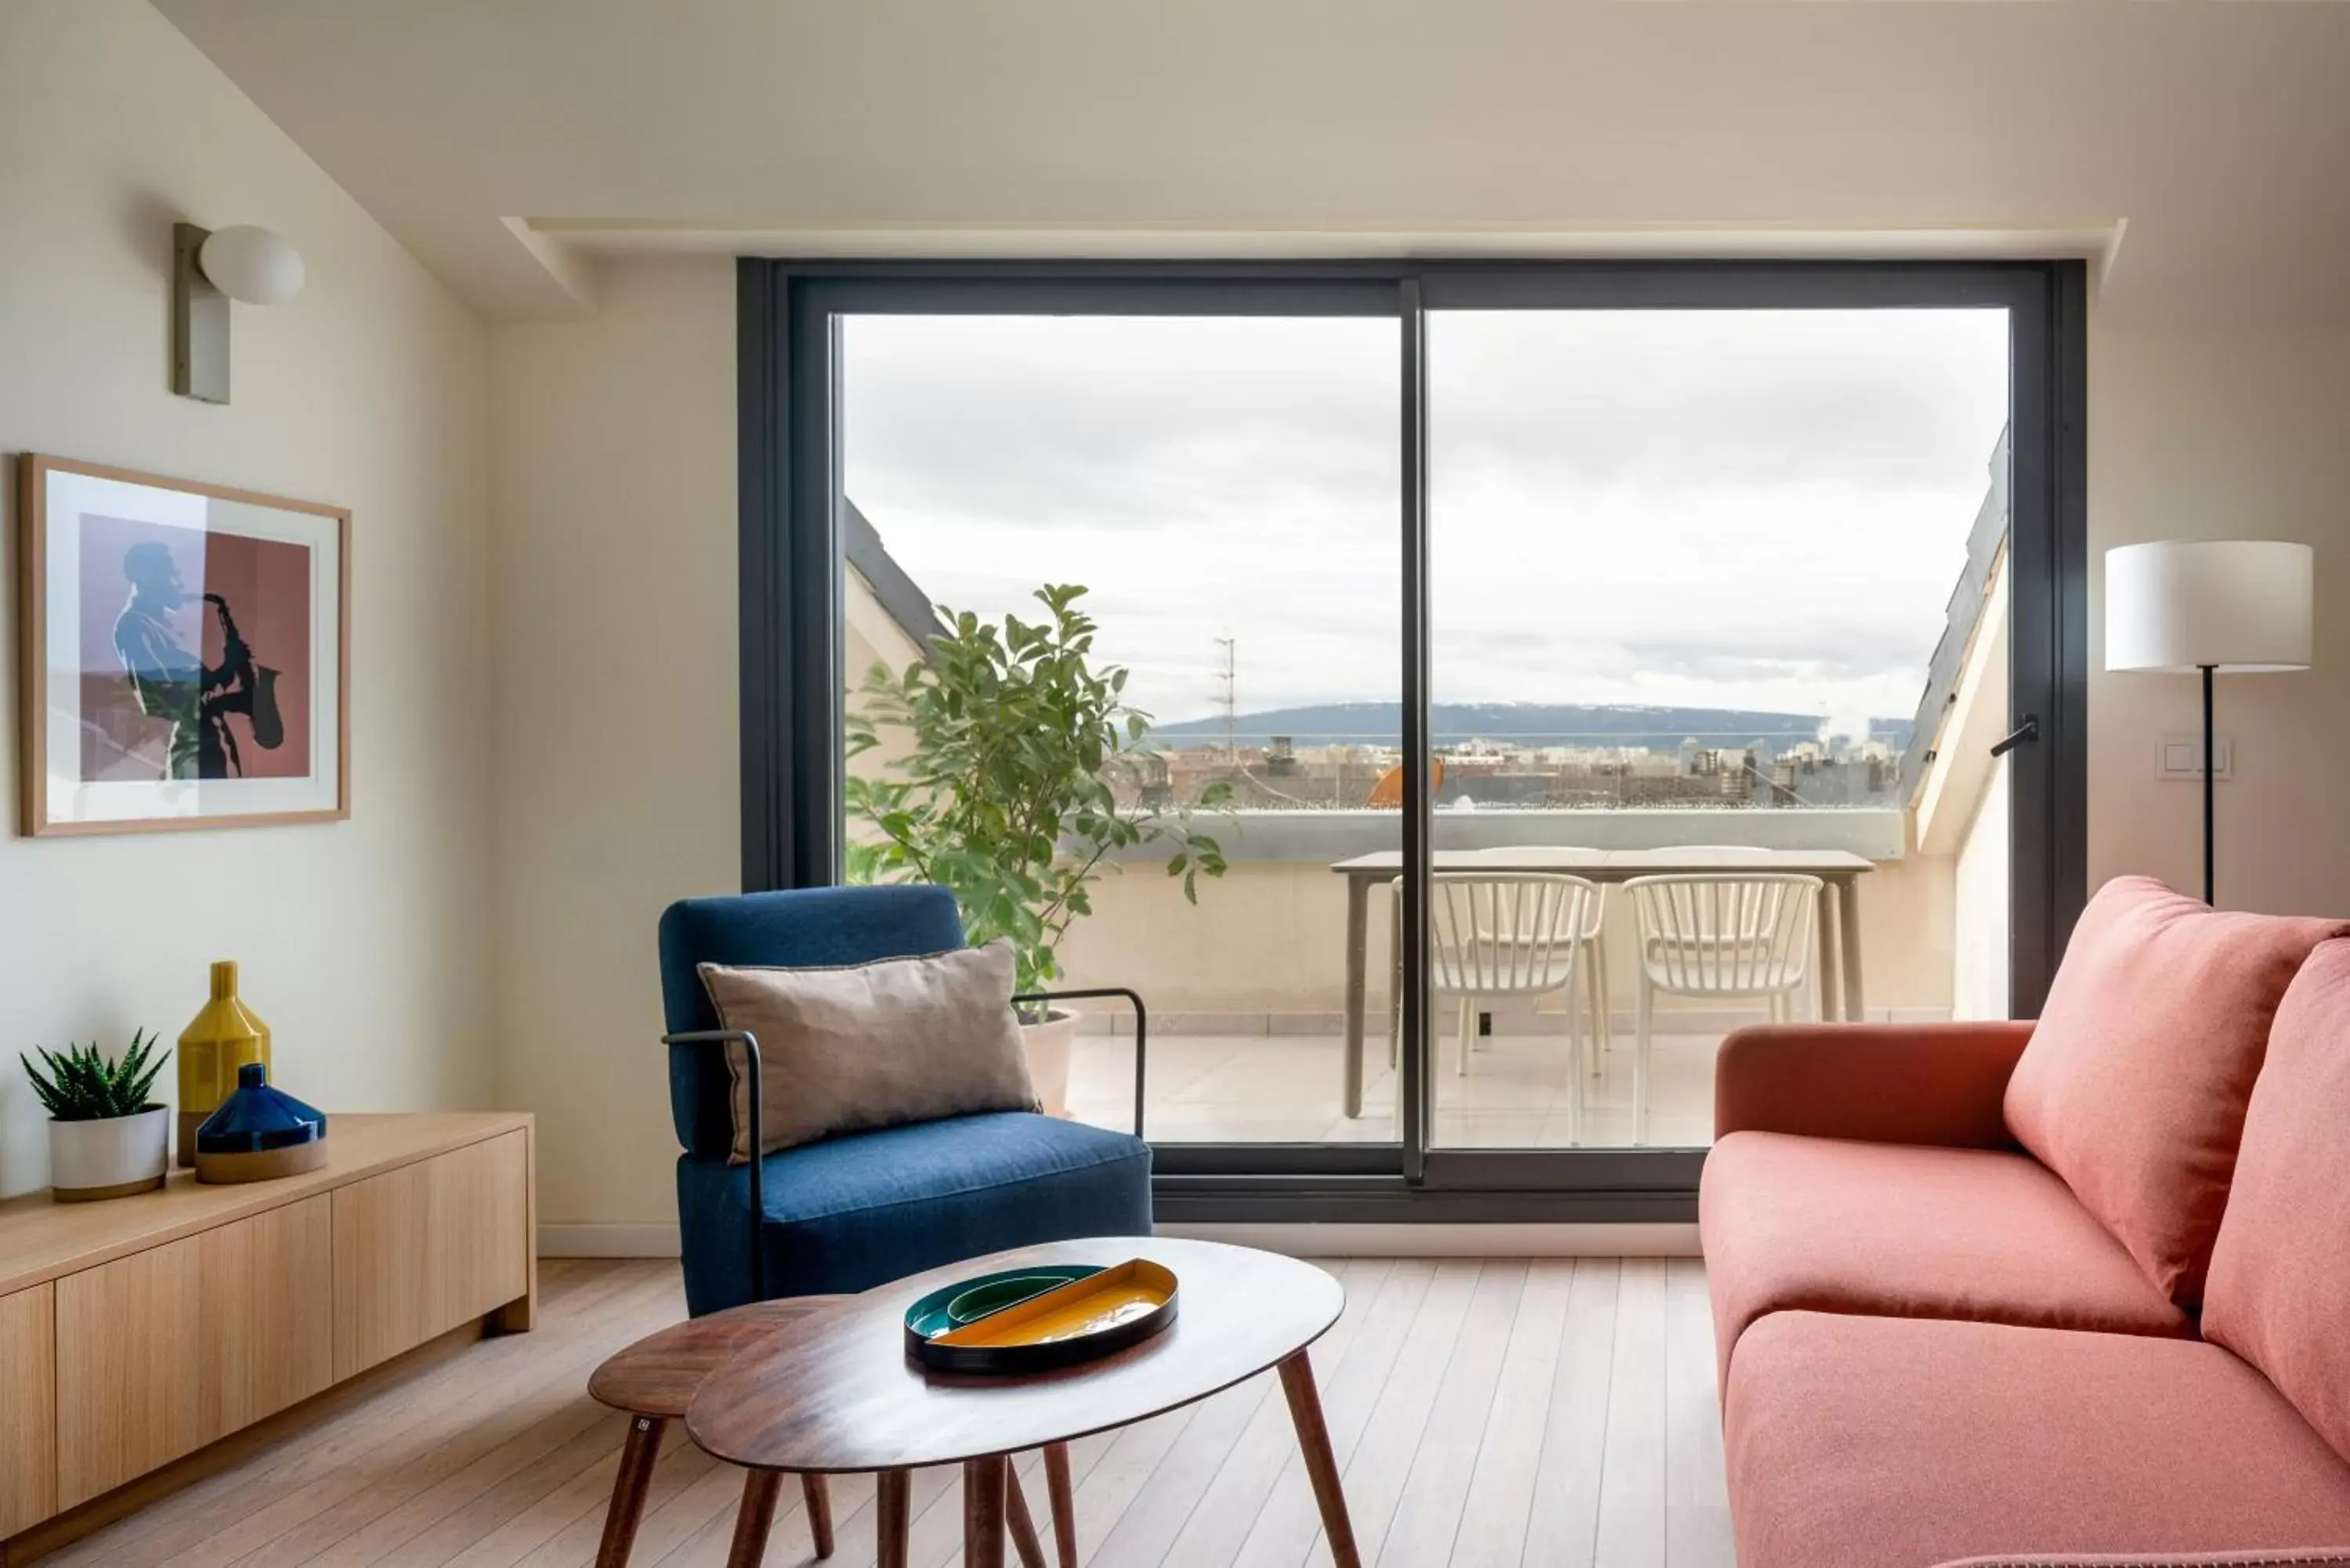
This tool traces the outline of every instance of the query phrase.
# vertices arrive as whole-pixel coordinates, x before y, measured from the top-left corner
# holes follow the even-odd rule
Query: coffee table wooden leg
[[[1070,1454],[1066,1443],[1055,1443],[1046,1446],[1044,1458],[1057,1554],[1057,1568],[1076,1568],[1077,1554]]]
[[[1360,1568],[1360,1560],[1307,1353],[1302,1349],[1280,1363],[1279,1371],[1304,1460],[1314,1490],[1333,1558],[1338,1568]]]
[[[821,1560],[833,1554],[835,1544],[832,1513],[827,1482],[824,1476],[817,1474],[803,1474],[801,1480],[806,1511],[808,1518],[815,1555]]]
[[[1004,1568],[1006,1459],[1003,1455],[966,1460],[963,1469],[964,1531],[963,1568]]]
[[[666,1422],[663,1418],[638,1414],[630,1417],[596,1561],[597,1568],[625,1568],[643,1512]]]
[[[903,1469],[880,1471],[877,1476],[877,1568],[907,1568],[909,1553],[910,1510],[910,1472]]]
[[[1007,1521],[1013,1543],[1024,1568],[1047,1568],[1040,1538],[1016,1468],[1007,1464],[1004,1482]]]
[[[747,1471],[726,1568],[761,1568],[773,1522],[782,1480],[781,1471],[753,1469]]]

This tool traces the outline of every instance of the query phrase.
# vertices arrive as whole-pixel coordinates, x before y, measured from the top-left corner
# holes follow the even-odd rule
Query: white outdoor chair
[[[1571,883],[1585,888],[1583,926],[1571,955],[1578,964],[1575,986],[1555,978],[1547,985],[1512,987],[1495,986],[1474,992],[1474,996],[1540,994],[1563,988],[1569,991],[1571,1035],[1580,1062],[1585,1038],[1580,1032],[1584,1015],[1576,1007],[1586,996],[1598,999],[1592,1019],[1595,1041],[1607,1039],[1606,971],[1592,961],[1604,919],[1604,888],[1581,877],[1563,874],[1509,872],[1505,873],[1438,873],[1438,881],[1500,883]],[[1522,935],[1512,921],[1510,901],[1499,900],[1502,921],[1483,920],[1480,945],[1492,957],[1512,947],[1527,950],[1518,957],[1530,971],[1556,963],[1554,950],[1568,941],[1567,932],[1530,928]],[[1392,897],[1388,1034],[1391,1069],[1399,1064],[1402,955],[1400,924],[1402,883],[1399,878],[1388,884]],[[1440,945],[1450,940],[1443,898],[1431,908],[1431,935]],[[1596,1044],[1591,1054],[1592,1072],[1599,1071]],[[1500,858],[1509,851],[1474,851]]]
[[[1595,883],[1587,905],[1586,921],[1579,951],[1582,970],[1572,997],[1569,1027],[1579,1062],[1587,1060],[1588,1073],[1596,1077],[1603,1070],[1602,1054],[1612,1052],[1611,1012],[1604,941],[1607,885]],[[1489,847],[1469,852],[1471,858],[1505,861],[1523,856],[1523,846]],[[1587,1013],[1588,1033],[1584,1032]],[[1578,1000],[1582,1009],[1573,1009]]]
[[[1596,898],[1597,888],[1584,878],[1557,874],[1447,872],[1433,877],[1430,888],[1430,987],[1438,1000],[1458,1000],[1457,1074],[1466,1074],[1475,1036],[1479,1002],[1567,991],[1571,1016],[1589,904]],[[1580,1142],[1584,1093],[1580,1072],[1569,1071],[1569,1143]]]
[[[1647,1144],[1649,1126],[1649,1065],[1654,998],[1658,993],[1718,999],[1767,998],[1773,1022],[1786,1021],[1807,989],[1813,971],[1821,880],[1812,876],[1757,872],[1746,874],[1669,875],[1631,878],[1624,886],[1634,905],[1639,950],[1639,987],[1636,1006],[1635,1144]]]
[[[1465,1073],[1468,1050],[1483,1048],[1474,1033],[1477,999],[1567,991],[1570,1046],[1575,1062],[1596,1075],[1601,1071],[1600,1051],[1612,1049],[1607,971],[1601,940],[1605,911],[1605,888],[1565,873],[1437,873],[1437,882],[1498,884],[1568,884],[1582,889],[1579,900],[1562,899],[1556,912],[1566,916],[1573,901],[1581,903],[1579,932],[1543,919],[1537,898],[1522,910],[1497,893],[1485,897],[1484,919],[1438,891],[1430,910],[1431,938],[1437,948],[1431,987],[1439,996],[1461,994],[1461,1047],[1456,1071]],[[1448,971],[1444,948],[1451,941],[1450,919],[1456,914],[1482,935],[1473,950],[1496,961],[1492,967],[1507,971],[1512,963],[1498,961],[1509,950],[1523,976],[1548,975],[1547,984],[1492,985],[1459,994],[1443,982]],[[1399,1067],[1402,960],[1400,930],[1401,879],[1389,883],[1392,897],[1388,1031],[1390,1069]],[[1573,975],[1556,974],[1562,944]],[[1578,1122],[1584,1096],[1577,1086],[1572,1109]],[[1516,852],[1498,849],[1474,852],[1499,859]],[[1590,1032],[1585,1033],[1585,1002],[1588,1002]],[[1449,972],[1463,971],[1456,953]]]

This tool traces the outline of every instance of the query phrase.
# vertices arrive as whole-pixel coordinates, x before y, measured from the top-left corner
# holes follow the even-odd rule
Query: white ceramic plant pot
[[[56,1201],[84,1201],[122,1197],[164,1186],[171,1114],[167,1106],[156,1106],[130,1116],[92,1120],[50,1122],[50,1179]]]
[[[1045,1114],[1066,1117],[1068,1081],[1077,1020],[1075,1014],[1055,1010],[1042,1023],[1023,1023],[1020,1032],[1033,1085]]]

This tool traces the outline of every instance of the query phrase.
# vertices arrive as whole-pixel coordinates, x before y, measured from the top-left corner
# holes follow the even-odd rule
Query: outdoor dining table
[[[1864,1017],[1856,879],[1875,867],[1866,857],[1845,850],[1676,847],[1634,850],[1528,846],[1473,851],[1437,850],[1432,857],[1435,871],[1565,873],[1604,884],[1658,875],[1760,872],[1809,875],[1822,879],[1818,923],[1820,1017],[1853,1021]],[[1375,884],[1392,883],[1402,872],[1400,849],[1370,853],[1335,862],[1330,869],[1347,878],[1347,971],[1345,1004],[1344,1107],[1347,1117],[1357,1117],[1362,1109],[1369,893]]]

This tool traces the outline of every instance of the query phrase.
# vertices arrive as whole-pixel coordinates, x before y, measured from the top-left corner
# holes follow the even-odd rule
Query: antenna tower
[[[1222,667],[1214,675],[1214,700],[1223,717],[1224,744],[1227,761],[1236,760],[1236,639],[1228,634],[1214,640],[1222,654]]]

